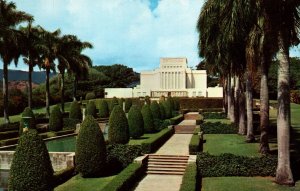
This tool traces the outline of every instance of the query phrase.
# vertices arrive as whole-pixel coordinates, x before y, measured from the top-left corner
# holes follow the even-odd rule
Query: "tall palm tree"
[[[57,57],[58,48],[59,42],[59,36],[61,33],[59,29],[52,32],[47,31],[41,27],[39,25],[39,31],[40,39],[42,39],[38,46],[38,47],[41,52],[41,57],[43,61],[42,65],[40,66],[46,70],[46,114],[49,118],[50,114],[50,87],[49,83],[50,77],[49,79],[50,72],[51,70],[55,70],[55,62],[54,62]]]
[[[59,76],[61,84],[60,83],[61,104],[61,109],[64,113],[64,74],[66,70],[70,73],[75,73],[80,70],[84,67],[82,57],[81,51],[85,49],[86,48],[92,48],[91,44],[87,42],[81,42],[76,36],[72,35],[64,35],[60,40],[60,42],[58,50],[58,62]],[[91,63],[90,59],[88,57],[89,63]]]
[[[35,66],[40,64],[41,63],[39,47],[39,43],[41,43],[41,39],[39,37],[39,33],[38,28],[32,27],[32,22],[29,22],[27,26],[25,27],[20,27],[20,31],[22,32],[23,36],[23,49],[22,53],[24,57],[23,59],[25,64],[27,64],[29,69],[28,70],[28,107],[32,108],[32,73]]]
[[[3,62],[3,97],[4,115],[5,123],[9,123],[8,106],[8,66],[13,60],[17,66],[18,58],[20,57],[21,53],[20,49],[18,48],[19,44],[20,36],[20,32],[15,29],[17,25],[23,22],[32,20],[32,16],[31,16],[24,12],[17,10],[15,4],[11,2],[8,2],[4,0],[0,0],[0,52],[0,56]]]

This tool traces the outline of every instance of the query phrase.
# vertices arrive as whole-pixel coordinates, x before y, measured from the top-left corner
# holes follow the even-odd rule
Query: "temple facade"
[[[188,67],[188,63],[186,58],[160,58],[160,67],[152,71],[142,71],[140,75],[140,85],[134,88],[133,91],[134,97],[142,97],[148,95],[152,97],[159,97],[163,95],[165,96],[169,95],[177,97],[194,97],[198,96],[206,97],[207,83],[207,75],[206,70],[193,70]]]

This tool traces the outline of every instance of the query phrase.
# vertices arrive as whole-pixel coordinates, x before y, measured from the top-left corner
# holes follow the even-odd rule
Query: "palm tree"
[[[28,22],[30,23],[25,27],[20,27],[20,31],[22,32],[23,36],[23,42],[24,40],[23,47],[23,54],[24,58],[23,59],[25,64],[27,64],[29,68],[28,73],[28,107],[32,108],[32,73],[35,66],[40,64],[41,62],[40,56],[40,52],[38,48],[41,40],[39,37],[39,33],[38,28],[32,27],[32,22]]]
[[[58,56],[58,62],[59,76],[61,84],[60,83],[61,104],[61,109],[63,113],[64,111],[64,75],[66,69],[69,73],[75,73],[83,68],[84,66],[82,58],[83,56],[80,52],[86,48],[92,48],[91,44],[87,42],[81,42],[76,36],[72,35],[64,35],[60,40],[57,58]],[[89,63],[90,64],[91,63],[90,59],[88,57]]]
[[[32,20],[32,16],[31,16],[24,12],[17,10],[15,4],[11,2],[7,2],[4,0],[0,0],[0,39],[0,56],[3,62],[3,99],[4,115],[5,123],[9,123],[8,108],[8,66],[13,60],[17,66],[18,59],[21,54],[21,52],[19,48],[20,32],[15,29],[17,25],[23,22]]]
[[[39,33],[41,41],[41,43],[39,43],[38,47],[41,52],[41,57],[43,61],[42,65],[40,66],[46,70],[46,114],[48,118],[50,115],[50,88],[49,83],[50,77],[49,79],[50,70],[55,70],[55,64],[54,62],[57,57],[58,48],[59,42],[59,37],[60,33],[61,33],[59,29],[52,32],[47,31],[41,27],[39,25]]]

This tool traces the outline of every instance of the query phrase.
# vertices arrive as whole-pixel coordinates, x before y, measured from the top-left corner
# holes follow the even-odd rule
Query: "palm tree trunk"
[[[228,98],[228,117],[232,123],[233,121],[234,123],[234,102],[232,87],[231,76],[229,73],[228,78],[227,88],[228,94],[227,92],[228,96],[227,94]]]
[[[260,132],[261,130],[260,139],[260,153],[265,154],[266,154],[270,151],[268,141],[268,136],[269,116],[269,101],[268,84],[267,79],[268,81],[268,69],[267,65],[266,60],[263,55],[261,63],[261,78],[260,97]]]
[[[255,140],[253,126],[253,103],[252,86],[252,79],[250,71],[247,71],[246,89],[246,98],[247,116],[247,134],[246,141],[249,142],[253,142]]]
[[[9,123],[8,106],[8,64],[4,61],[3,60],[4,65],[3,63],[3,103],[4,115],[4,119],[6,124]]]
[[[65,109],[64,111],[64,72],[63,70],[60,74],[60,79],[61,77],[60,84],[61,82],[60,87],[61,104],[61,110],[64,114]]]
[[[49,117],[50,117],[50,95],[49,80],[50,68],[46,68],[46,116]]]
[[[33,67],[31,61],[30,61],[29,65],[28,80],[28,88],[29,86],[28,93],[28,107],[31,108],[32,108],[32,77]]]
[[[240,78],[237,76],[235,76],[235,84],[234,88],[235,86],[234,93],[234,121],[235,125],[238,125],[239,123],[239,100],[240,96],[239,98],[240,90]]]
[[[287,44],[289,44],[284,41],[284,37],[281,31],[278,36],[278,41],[279,51],[277,57],[279,61],[278,72],[278,106],[277,127],[277,131],[278,153],[278,162],[275,181],[280,184],[285,184],[289,185],[294,184],[293,176],[291,171],[290,162],[290,104],[290,100],[289,69],[289,50]]]
[[[246,103],[245,96],[244,87],[243,83],[240,82],[239,84],[240,86],[239,91],[237,96],[239,97],[239,115],[238,113],[239,121],[239,130],[238,134],[242,135],[246,135],[247,134],[246,117]],[[241,82],[241,79],[240,80]]]
[[[76,75],[75,74],[75,78],[73,82],[73,100],[76,101],[76,95],[77,89],[78,79]]]
[[[227,92],[228,94],[227,90],[228,82],[227,84],[227,80],[224,76],[223,94],[223,98],[224,97],[223,101],[224,109],[225,113],[228,114],[228,96]]]

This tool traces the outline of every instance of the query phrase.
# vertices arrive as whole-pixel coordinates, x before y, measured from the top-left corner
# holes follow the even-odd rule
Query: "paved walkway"
[[[180,175],[158,175],[148,174],[140,181],[135,190],[136,191],[179,191],[182,180],[182,176]],[[154,154],[171,155],[187,155],[189,154],[188,147],[190,140],[192,136],[191,134],[175,134]]]

